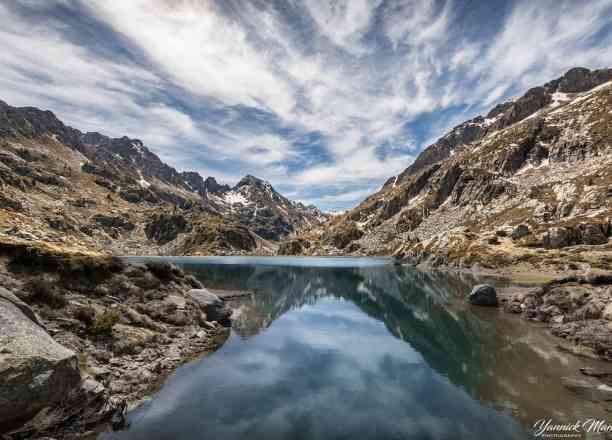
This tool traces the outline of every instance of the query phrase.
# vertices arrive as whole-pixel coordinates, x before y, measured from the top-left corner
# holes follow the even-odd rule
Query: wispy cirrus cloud
[[[19,0],[0,4],[0,38],[5,50],[0,52],[0,98],[14,105],[35,105],[51,109],[77,128],[142,138],[165,160],[180,168],[193,168],[231,182],[248,172],[271,180],[275,186],[299,199],[311,200],[326,208],[347,208],[408,165],[420,150],[454,124],[487,110],[490,105],[551,79],[573,66],[603,67],[612,61],[612,1],[592,0],[586,8],[583,2],[566,0],[537,2],[501,0],[471,4],[450,0],[357,0],[332,2],[313,0],[274,2],[258,0],[56,1]]]

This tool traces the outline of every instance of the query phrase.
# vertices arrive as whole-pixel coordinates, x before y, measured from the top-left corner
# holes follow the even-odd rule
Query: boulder
[[[585,224],[582,229],[582,242],[587,245],[597,245],[604,244],[608,242],[608,238],[604,233],[604,228],[599,224]]]
[[[554,227],[550,228],[544,238],[544,247],[552,249],[558,249],[572,245],[573,237],[570,229],[563,227]]]
[[[542,204],[537,206],[533,214],[534,219],[539,223],[546,223],[552,220],[553,216],[554,218],[555,211],[554,207],[546,204]]]
[[[491,236],[486,236],[482,239],[486,242],[485,243],[492,245],[496,245],[500,244],[500,242],[498,236],[494,235],[489,235]]]
[[[485,284],[481,284],[474,287],[469,295],[468,300],[470,304],[484,306],[497,306],[498,304],[496,289],[489,285]]]
[[[565,348],[573,352],[583,354],[589,356],[594,356],[607,361],[612,361],[612,327],[609,320],[601,319],[580,319],[576,321],[565,322],[561,324],[553,324],[551,328],[552,334],[566,340]]]
[[[559,206],[558,211],[557,209],[557,214],[559,218],[563,218],[568,217],[571,213],[575,205],[571,202],[562,202]]]
[[[530,232],[529,228],[528,226],[524,224],[520,224],[514,228],[511,234],[511,238],[514,240],[517,240],[529,234]]]
[[[583,224],[585,223],[576,226],[554,227],[548,230],[544,238],[544,246],[548,248],[555,249],[581,244],[594,245],[605,244],[608,240],[606,233],[606,228],[601,224]]]
[[[119,196],[124,200],[130,203],[138,204],[146,201],[154,204],[159,203],[159,199],[153,192],[148,189],[144,188],[128,188],[119,192]]]
[[[509,235],[509,231],[505,228],[499,228],[495,230],[495,235],[498,237],[506,237]],[[511,231],[510,232],[511,234]]]
[[[62,216],[55,215],[53,216],[49,216],[45,218],[45,220],[50,228],[58,231],[65,232],[71,232],[76,230],[75,223],[77,223],[73,220]]]
[[[602,313],[602,318],[608,320],[608,321],[612,321],[612,301],[605,306],[605,307]]]
[[[6,301],[11,303],[18,308],[19,308],[22,313],[33,322],[42,328],[45,329],[43,324],[33,310],[25,303],[12,293],[6,289],[0,286],[0,301]]]
[[[32,310],[8,291],[3,288],[0,292],[0,425],[10,426],[29,419],[43,408],[52,406],[78,386],[81,381],[76,354],[54,341],[42,326]]]
[[[152,331],[147,329],[121,324],[115,324],[112,329],[113,345],[113,352],[118,355],[127,354],[138,354],[155,339],[155,333]]]
[[[231,315],[231,311],[226,306],[223,300],[206,289],[191,289],[188,294],[206,315],[209,321],[217,321],[222,324],[228,326],[229,324],[229,318]]]
[[[171,305],[175,308],[179,310],[184,310],[186,305],[186,301],[184,297],[183,296],[175,295],[168,295],[164,300],[164,302]]]

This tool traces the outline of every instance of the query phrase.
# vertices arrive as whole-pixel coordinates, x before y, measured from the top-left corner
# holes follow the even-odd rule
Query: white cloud
[[[364,32],[368,29],[375,10],[380,5],[381,0],[369,1],[371,0],[342,0],[334,2],[330,2],[326,0],[309,0],[304,2],[305,7],[308,13],[316,23],[319,31],[336,45],[356,55],[364,54],[365,49],[361,42]]]
[[[570,68],[578,66],[595,67],[608,67],[612,56],[612,50],[610,34],[593,40],[600,32],[612,23],[612,3],[608,0],[596,0],[588,2],[588,7],[582,2],[543,0],[536,3],[522,0],[515,5],[503,28],[470,71],[471,76],[480,75],[482,80],[475,92],[476,99],[483,99],[483,104],[488,105],[513,89],[522,94],[526,88],[542,84],[560,75]]]
[[[239,24],[228,19],[219,14],[213,2],[207,1],[199,2],[183,1],[173,2],[140,0],[122,1],[97,0],[88,2],[94,13],[111,24],[117,31],[128,37],[142,49],[147,55],[180,84],[194,93],[214,97],[229,105],[241,104],[265,109],[282,115],[290,113],[295,103],[287,84],[275,75],[265,51],[258,51],[248,40],[246,32]]]
[[[450,19],[452,3],[447,1],[440,11],[434,0],[410,0],[406,1],[392,0],[387,6],[384,26],[388,37],[396,47],[401,44],[416,47],[437,42],[443,41],[449,37],[447,30]]]
[[[315,204],[335,205],[347,203],[355,204],[359,202],[375,192],[376,188],[368,186],[366,188],[342,192],[335,194],[329,194],[319,197],[311,199],[302,199],[301,202],[308,204]]]
[[[404,169],[423,145],[415,143],[415,138],[434,140],[447,129],[503,99],[549,80],[573,66],[600,67],[612,59],[612,36],[604,30],[612,24],[611,0],[592,0],[586,8],[581,2],[543,0],[539,2],[517,0],[496,32],[475,39],[460,21],[460,2],[425,0],[361,0],[332,2],[312,0],[286,2],[283,13],[267,2],[195,0],[93,0],[80,5],[127,40],[130,51],[146,59],[146,67],[136,61],[102,58],[65,34],[66,26],[57,17],[45,23],[19,16],[10,5],[0,5],[0,86],[3,99],[14,105],[32,105],[52,109],[66,122],[80,129],[142,138],[165,160],[180,168],[192,168],[197,155],[200,171],[234,181],[243,173],[257,174],[296,193],[297,198],[318,193],[321,203],[346,202]],[[308,132],[319,132],[329,161],[309,161],[305,149],[295,147],[295,141]],[[414,121],[422,115],[460,106],[469,110],[441,113],[429,127],[414,127]],[[244,108],[263,110],[277,119],[274,126],[254,118],[244,123]],[[17,3],[45,12],[60,3],[70,9],[72,2],[23,0]],[[235,167],[216,169],[206,164],[207,156],[217,161],[226,161]],[[185,106],[173,106],[162,97],[175,93]],[[199,107],[227,116],[200,116]],[[377,153],[382,142],[389,146],[389,153],[382,157]],[[329,196],[329,185],[344,185],[344,189]],[[289,168],[291,162],[305,162],[303,169]],[[288,12],[295,14],[295,21],[285,19]]]
[[[94,56],[84,48],[68,41],[52,27],[22,21],[7,7],[0,4],[0,39],[4,44],[0,56],[0,87],[2,91],[2,98],[12,105],[23,106],[37,106],[52,110],[66,123],[85,131],[101,131],[109,135],[139,137],[146,134],[146,141],[158,147],[169,147],[179,139],[198,137],[198,131],[189,115],[163,104],[152,102],[141,104],[144,89],[149,95],[159,90],[163,84],[158,76],[141,67],[102,59]],[[49,7],[49,3],[29,3],[34,6]]]

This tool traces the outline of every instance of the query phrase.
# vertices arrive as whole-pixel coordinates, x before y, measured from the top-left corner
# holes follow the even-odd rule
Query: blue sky
[[[379,188],[386,179],[404,169],[422,149],[457,124],[554,77],[575,66],[595,68],[612,66],[612,0],[469,1],[359,0],[334,1],[312,0],[255,1],[241,0],[0,0],[0,98],[12,105],[31,105],[53,110],[65,122],[82,130],[139,138],[168,163],[181,170],[195,170],[231,184],[247,173],[265,178],[287,196],[328,209],[348,209]]]

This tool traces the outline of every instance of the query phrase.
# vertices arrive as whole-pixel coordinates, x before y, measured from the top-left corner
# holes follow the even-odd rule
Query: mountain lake
[[[494,308],[469,307],[465,299],[472,286],[483,281],[501,283],[464,274],[418,271],[412,268],[394,266],[389,259],[372,258],[260,257],[158,257],[182,267],[212,289],[237,289],[255,292],[251,297],[237,300],[230,337],[217,352],[181,366],[151,399],[128,414],[129,427],[122,431],[100,434],[100,439],[142,440],[163,439],[262,439],[529,439],[534,422],[542,418],[563,421],[606,416],[602,407],[575,396],[561,384],[560,378],[577,372],[586,361],[556,350],[557,342],[544,328]],[[143,256],[129,261],[148,261]]]

